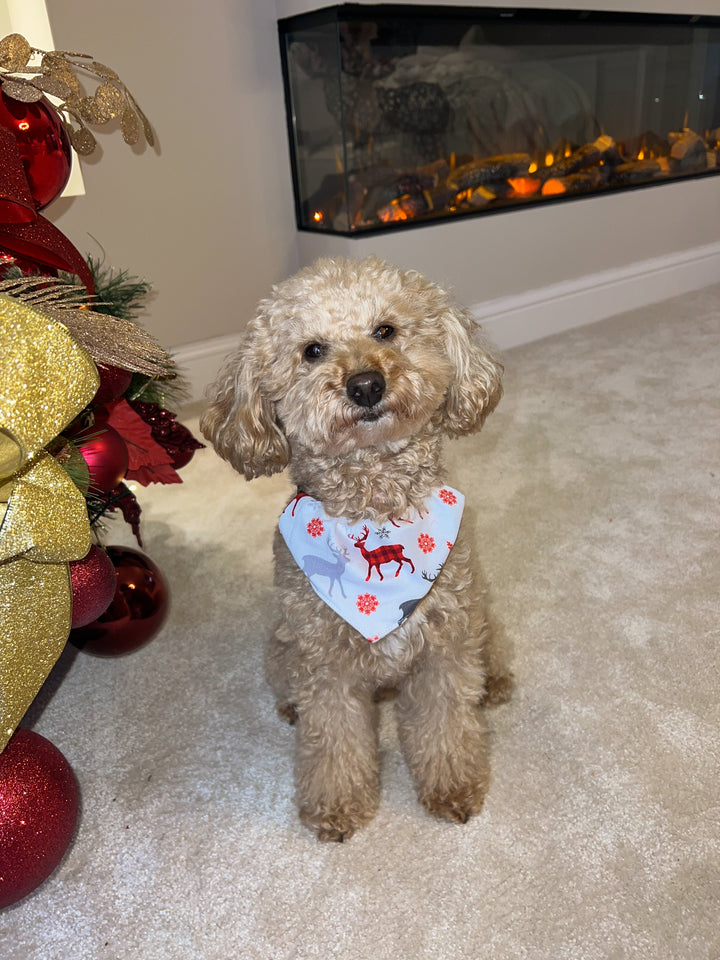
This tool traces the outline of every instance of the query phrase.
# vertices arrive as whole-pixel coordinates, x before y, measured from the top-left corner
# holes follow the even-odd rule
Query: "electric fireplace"
[[[682,178],[720,174],[720,17],[579,11],[345,3],[279,21],[297,224],[301,230],[351,236],[419,225],[667,183]]]

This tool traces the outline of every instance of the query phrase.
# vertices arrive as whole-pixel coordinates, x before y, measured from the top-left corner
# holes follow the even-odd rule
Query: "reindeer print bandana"
[[[379,525],[370,521],[349,525],[341,519],[330,517],[325,513],[320,502],[302,492],[292,499],[280,517],[279,529],[296,562],[319,597],[369,641],[374,643],[402,624],[428,592],[450,553],[460,525],[464,503],[463,495],[449,486],[436,489],[426,501],[423,512],[404,518],[391,518]]]

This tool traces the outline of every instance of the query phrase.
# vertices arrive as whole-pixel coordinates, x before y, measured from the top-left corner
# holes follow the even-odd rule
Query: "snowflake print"
[[[417,542],[420,549],[423,553],[428,554],[434,550],[436,545],[434,539],[426,533],[421,533],[418,538]]]
[[[367,638],[368,642],[372,643],[376,642],[380,639],[378,634],[374,637],[369,637]]]
[[[389,539],[390,532],[386,526],[379,527],[381,528],[375,530],[375,534],[378,539]]]
[[[444,488],[439,491],[439,497],[445,504],[450,505],[455,505],[457,502],[457,498],[455,494],[451,491]]]
[[[319,537],[324,531],[324,525],[322,520],[318,518],[312,518],[307,524],[307,532],[314,538]]]
[[[357,596],[356,605],[360,612],[369,615],[377,609],[379,602],[376,596],[368,593]]]
[[[448,550],[452,550],[454,544],[449,541],[446,541],[446,545]]]

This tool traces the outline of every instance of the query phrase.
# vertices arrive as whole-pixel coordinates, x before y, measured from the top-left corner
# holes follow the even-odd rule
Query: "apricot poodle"
[[[248,479],[288,469],[297,491],[283,513],[273,546],[279,622],[269,640],[265,666],[281,715],[296,725],[296,786],[301,819],[323,839],[341,841],[372,819],[380,800],[376,703],[384,691],[394,691],[400,743],[423,806],[435,816],[462,823],[480,811],[488,786],[488,735],[482,706],[509,698],[512,682],[490,628],[484,589],[471,558],[471,522],[461,494],[449,485],[442,459],[442,436],[458,437],[478,430],[500,399],[502,366],[484,347],[474,320],[442,289],[413,270],[401,270],[371,256],[364,259],[323,259],[273,288],[272,295],[261,302],[238,351],[228,358],[211,390],[200,428],[218,452]]]

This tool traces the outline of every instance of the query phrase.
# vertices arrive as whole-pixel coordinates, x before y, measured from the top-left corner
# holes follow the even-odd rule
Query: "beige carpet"
[[[293,731],[279,722],[261,674],[261,649],[273,618],[270,535],[290,489],[284,477],[246,483],[206,450],[184,471],[185,485],[142,490],[146,552],[162,567],[173,588],[172,615],[153,643],[126,658],[107,660],[67,652],[25,721],[62,749],[80,779],[83,809],[75,842],[55,875],[26,900],[0,914],[1,960],[330,960],[625,960],[717,960],[720,956],[720,722],[718,666],[718,486],[720,478],[720,286],[508,352],[506,396],[480,437],[448,446],[451,480],[475,503],[484,566],[513,646],[518,689],[514,702],[493,712],[493,779],[484,814],[463,827],[434,822],[419,807],[398,749],[390,703],[382,707],[383,799],[377,820],[345,845],[321,845],[297,820],[292,797]],[[130,542],[121,523],[114,526],[108,542]]]

